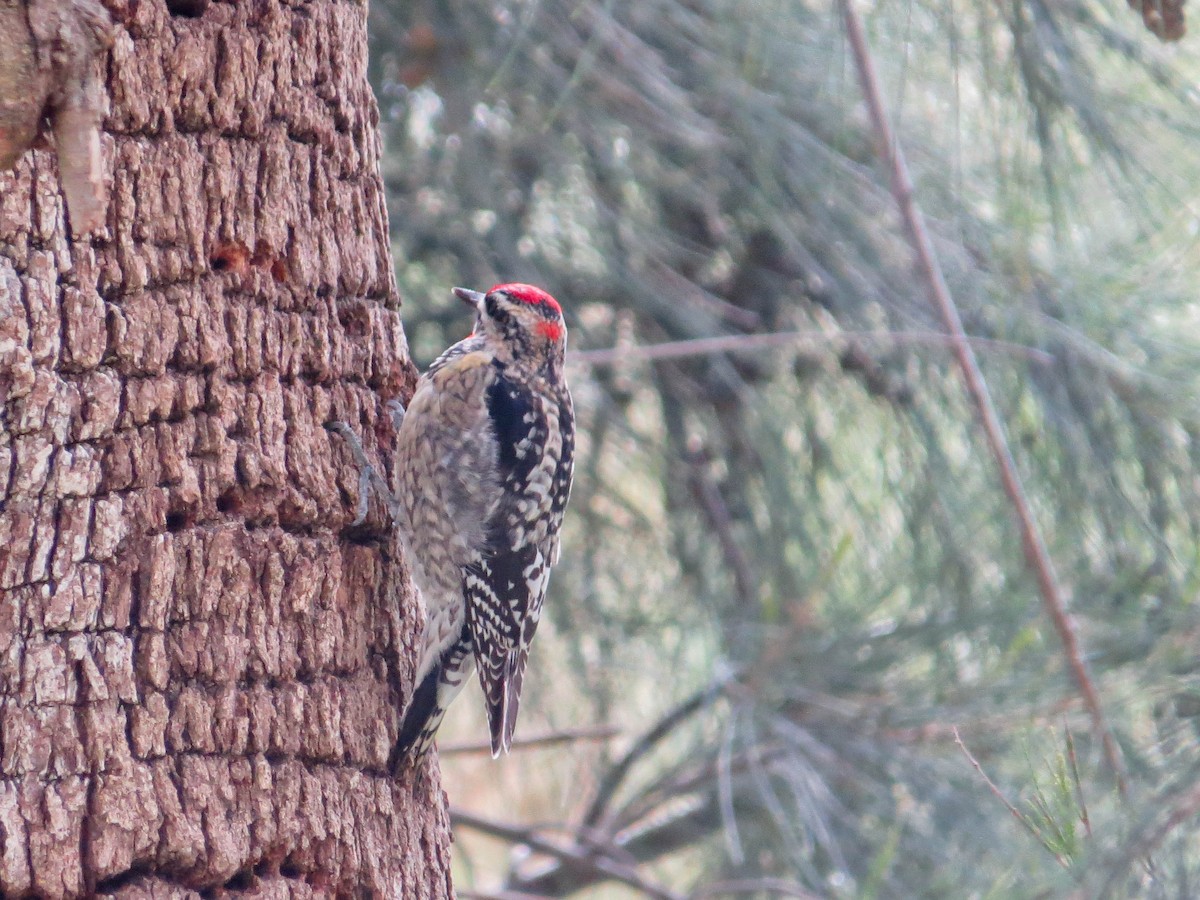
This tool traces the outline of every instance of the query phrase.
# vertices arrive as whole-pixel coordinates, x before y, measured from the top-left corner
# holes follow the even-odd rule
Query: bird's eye
[[[507,300],[507,296],[505,292],[501,291],[493,291],[486,296],[485,301],[485,308],[487,313],[491,318],[496,319],[502,318],[506,315],[501,309],[499,302],[501,298]]]

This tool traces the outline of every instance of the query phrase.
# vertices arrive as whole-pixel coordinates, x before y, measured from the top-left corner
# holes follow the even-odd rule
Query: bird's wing
[[[443,355],[421,380],[401,426],[397,441],[398,497],[406,521],[401,530],[411,552],[406,554],[426,607],[427,616],[417,672],[418,682],[431,670],[445,650],[461,636],[465,619],[462,591],[462,569],[477,558],[488,537],[487,523],[494,513],[500,489],[496,447],[483,398],[494,372],[489,354],[460,344]]]
[[[555,493],[569,487],[573,439],[564,439],[562,416],[548,414],[553,405],[525,384],[509,378],[499,369],[487,392],[487,409],[498,449],[499,498],[488,524],[487,551],[464,570],[463,587],[467,597],[467,616],[489,717],[493,755],[510,748],[528,649],[539,621],[566,498]]]

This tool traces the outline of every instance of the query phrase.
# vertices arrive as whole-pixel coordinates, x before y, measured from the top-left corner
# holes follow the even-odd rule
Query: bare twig
[[[1039,843],[1048,849],[1049,845],[1045,837],[1007,798],[999,788],[986,773],[978,761],[967,748],[961,738],[957,726],[952,726],[955,742],[972,766],[983,780],[990,791],[1008,810],[1012,815]],[[1067,860],[1059,854],[1054,853],[1055,858],[1065,868],[1069,866]]]
[[[568,356],[568,364],[589,367],[609,366],[628,361],[644,361],[732,353],[745,353],[804,344],[835,344],[848,341],[926,345],[940,347],[955,347],[959,341],[952,336],[935,332],[915,331],[839,331],[830,333],[818,331],[786,331],[758,334],[734,335],[665,342],[649,345],[597,349],[571,352]],[[981,348],[1021,356],[1042,365],[1053,364],[1054,357],[1044,351],[1012,342],[980,337],[965,337],[967,341]]]
[[[613,726],[600,726],[588,728],[566,729],[526,738],[513,740],[511,750],[534,749],[568,743],[587,741],[607,741],[619,736],[622,730]],[[490,742],[448,744],[438,748],[438,756],[492,753]]]
[[[1106,721],[1099,695],[1087,667],[1076,630],[1046,545],[1034,517],[999,417],[955,303],[944,278],[920,210],[915,203],[913,187],[902,150],[890,129],[862,24],[851,0],[841,0],[847,33],[875,134],[879,157],[888,166],[892,190],[921,271],[928,284],[931,299],[947,329],[969,393],[978,410],[986,439],[999,469],[1003,487],[1013,507],[1021,534],[1026,561],[1036,577],[1045,608],[1056,630],[1071,673],[1082,696],[1122,795],[1126,791],[1123,759]]]
[[[736,716],[726,729],[717,758],[717,794],[722,821],[724,826],[723,831],[727,848],[732,862],[739,866],[745,862],[745,856],[737,824],[737,818],[734,804],[732,770],[733,744],[736,722]]]
[[[633,822],[615,834],[619,850],[642,866],[649,865],[685,848],[698,846],[722,827],[723,822],[716,785],[718,760],[705,758],[681,772],[659,781],[642,796],[642,810],[631,817],[628,808],[622,811],[622,818]],[[511,883],[521,889],[558,897],[565,896],[603,880],[593,871],[563,871],[568,867],[561,863],[530,875],[518,878]],[[750,776],[751,757],[755,757],[755,764],[773,766],[784,756],[781,748],[760,748],[735,753],[729,764],[733,785],[735,808],[757,800],[757,789]],[[694,801],[690,806],[680,809],[689,799]]]
[[[738,604],[743,608],[752,608],[758,598],[758,583],[753,574],[749,561],[739,545],[734,534],[734,523],[727,504],[718,487],[707,474],[708,457],[702,448],[689,446],[683,453],[689,468],[688,480],[694,495],[706,518],[716,535],[726,562],[732,572]]]
[[[1160,824],[1146,835],[1131,843],[1108,870],[1105,884],[1098,896],[1107,897],[1112,895],[1115,882],[1121,877],[1121,873],[1137,859],[1148,859],[1175,829],[1200,814],[1200,784],[1185,793],[1172,805]]]
[[[537,852],[554,858],[571,868],[582,869],[600,874],[603,878],[621,882],[657,900],[684,900],[683,896],[653,883],[644,878],[635,868],[601,853],[596,849],[583,847],[575,843],[563,843],[539,836],[534,830],[497,822],[457,808],[450,808],[451,823],[517,844],[522,844]]]
[[[756,330],[762,326],[762,318],[759,314],[729,302],[706,290],[695,282],[666,264],[649,259],[650,270],[661,280],[661,289],[665,295],[673,294],[685,298],[685,302],[691,303],[719,317],[739,328],[747,330]]]
[[[665,716],[648,732],[634,744],[621,760],[611,768],[598,788],[590,805],[582,820],[582,824],[589,827],[596,825],[600,820],[612,797],[632,766],[684,721],[711,703],[720,696],[730,677],[724,677],[717,680],[681,704]]]
[[[549,900],[545,895],[506,890],[490,891],[481,891],[456,887],[455,893],[459,900]]]

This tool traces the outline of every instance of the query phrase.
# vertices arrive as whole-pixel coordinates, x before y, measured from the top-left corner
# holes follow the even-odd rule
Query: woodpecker
[[[390,764],[394,772],[407,760],[418,761],[429,751],[446,709],[476,669],[487,708],[493,758],[510,749],[529,650],[540,616],[551,570],[559,558],[559,532],[571,488],[575,439],[573,404],[564,376],[565,327],[561,307],[548,293],[529,284],[498,284],[485,293],[455,287],[453,292],[476,311],[474,333],[445,351],[421,378],[397,429],[394,496],[377,477],[371,480],[385,494],[400,533],[414,582],[424,601],[426,616],[412,695],[407,703]],[[337,426],[364,464],[361,448],[345,426]]]

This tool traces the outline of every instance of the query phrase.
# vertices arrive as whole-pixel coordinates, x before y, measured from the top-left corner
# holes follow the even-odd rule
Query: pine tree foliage
[[[602,831],[661,882],[689,891],[724,881],[779,878],[831,896],[1029,896],[1074,885],[1091,894],[1177,896],[1200,875],[1197,614],[1200,471],[1196,321],[1196,73],[1153,38],[1123,2],[886,2],[870,12],[871,41],[948,280],[977,346],[1129,770],[1129,794],[1119,797],[1024,564],[1018,531],[905,239],[873,147],[835,9],[825,4],[720,0],[412,4],[374,0],[373,69],[384,116],[394,245],[414,358],[427,360],[464,327],[448,285],[535,280],[566,301],[574,349],[622,347],[628,358],[572,368],[584,433],[566,550],[548,608],[555,651],[542,645],[528,693],[550,723],[614,720],[636,736],[691,696],[707,698],[628,759],[580,810],[575,824]],[[661,342],[808,331],[792,348],[639,361],[634,351]],[[510,887],[563,896],[597,880],[553,865],[540,873],[514,868]],[[1018,815],[1012,817],[954,741],[953,727]],[[573,682],[570,709],[548,682]]]

